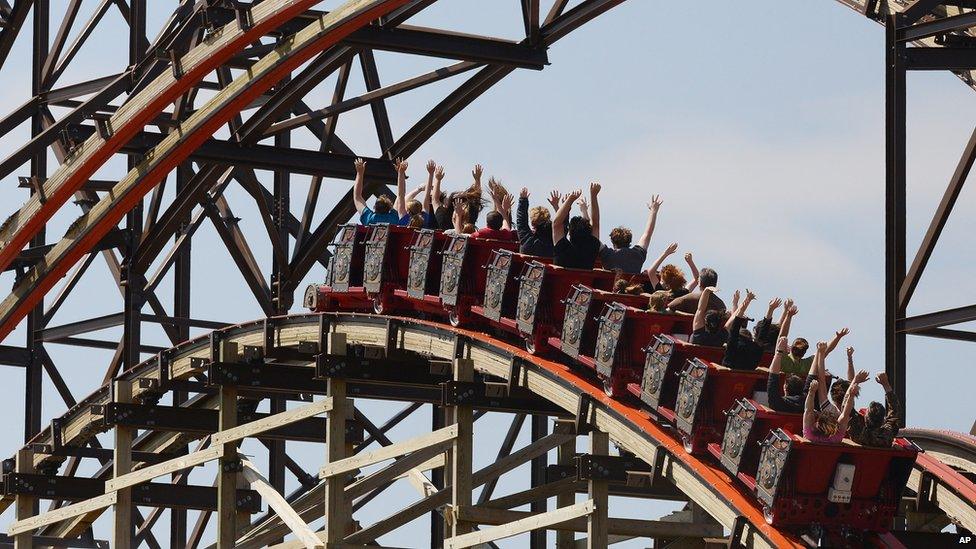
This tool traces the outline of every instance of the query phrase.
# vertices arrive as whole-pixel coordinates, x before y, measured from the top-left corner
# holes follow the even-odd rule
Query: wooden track
[[[433,358],[452,359],[458,338],[478,371],[505,379],[508,375],[511,358],[517,355],[530,363],[520,374],[522,385],[572,414],[577,411],[581,393],[593,398],[592,422],[599,429],[606,432],[615,443],[650,463],[655,463],[660,454],[661,474],[724,526],[731,529],[740,515],[749,522],[741,540],[748,545],[758,547],[802,547],[800,540],[791,534],[779,531],[766,524],[761,510],[723,470],[685,453],[679,440],[636,407],[608,398],[600,388],[565,365],[529,355],[524,350],[488,337],[484,334],[419,320],[400,318],[398,346],[404,350],[428,354]],[[106,404],[111,400],[108,388],[104,386],[60,418],[65,444],[80,445],[103,429],[93,406]],[[390,317],[349,314],[327,314],[335,331],[346,335],[350,344],[385,345]],[[280,346],[296,345],[300,342],[316,340],[320,324],[320,314],[279,317],[276,340]],[[172,379],[188,379],[197,371],[191,365],[191,359],[210,357],[210,337],[201,336],[169,351]],[[257,321],[224,329],[224,340],[243,345],[263,345],[263,321]],[[138,398],[143,392],[137,380],[160,380],[159,360],[149,360],[122,374],[121,378],[133,382],[133,397]],[[149,437],[142,449],[163,449],[176,445],[177,434],[165,433]],[[78,532],[65,523],[44,535],[63,535]],[[51,444],[51,434],[48,428],[32,440],[32,444]],[[213,408],[216,398],[200,397],[194,405]],[[46,461],[64,459],[37,454],[34,464],[42,468]],[[273,521],[261,526],[264,531],[280,526]],[[248,538],[252,533],[245,531],[242,538]],[[318,504],[314,512],[321,512]]]

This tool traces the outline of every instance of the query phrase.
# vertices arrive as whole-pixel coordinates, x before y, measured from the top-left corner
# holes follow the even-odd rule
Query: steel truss
[[[381,154],[369,159],[368,192],[389,193],[394,158],[410,156],[458,113],[516,69],[541,70],[548,64],[547,50],[554,43],[623,0],[552,1],[524,0],[511,16],[524,28],[524,38],[514,41],[407,24],[414,16],[435,4],[436,0],[355,1],[340,8],[375,14],[372,24],[348,29],[343,38],[262,84],[246,83],[258,92],[223,122],[231,139],[212,138],[214,128],[172,169],[124,206],[110,202],[111,191],[127,178],[97,179],[88,174],[115,154],[125,158],[131,174],[160,151],[167,138],[182,135],[195,114],[207,107],[201,96],[228,93],[244,70],[255,71],[264,59],[330,13],[312,10],[313,0],[266,0],[250,3],[228,0],[174,1],[174,11],[156,37],[147,37],[147,0],[71,0],[54,16],[49,0],[0,1],[0,66],[6,63],[14,42],[21,35],[32,42],[32,97],[0,120],[0,137],[30,123],[32,140],[0,162],[0,177],[15,177],[31,198],[22,213],[1,226],[0,265],[16,274],[17,309],[5,308],[0,329],[5,335],[22,321],[27,333],[24,346],[0,345],[0,363],[26,370],[24,438],[29,441],[42,431],[42,383],[45,372],[68,409],[78,405],[77,390],[65,383],[47,346],[64,345],[115,351],[102,379],[107,382],[164,347],[146,343],[145,326],[160,326],[171,345],[189,339],[192,330],[223,328],[218,312],[193,307],[191,251],[194,236],[206,222],[214,226],[255,302],[267,316],[286,313],[302,280],[316,264],[326,265],[335,228],[353,214],[350,194],[330,205],[326,199],[328,179],[353,179],[351,159],[360,156],[343,139],[337,125],[341,116],[368,108]],[[64,322],[58,312],[74,293],[83,291],[95,261],[105,261],[122,298],[117,314]],[[393,133],[386,101],[405,93],[430,93],[430,86],[451,79],[460,82],[400,135]],[[115,39],[128,55],[128,66],[111,68],[82,82],[69,82],[63,77],[91,41]],[[44,224],[73,198],[82,215],[65,236],[85,235],[90,244],[53,263],[49,259],[68,239],[49,240]],[[376,52],[441,60],[441,67],[393,83],[382,79]],[[225,191],[234,184],[244,189],[257,207],[268,240],[256,242],[244,236]],[[265,440],[270,460],[267,482],[282,493],[287,472],[307,481],[308,476],[286,455],[286,437]],[[62,473],[71,479],[84,459],[97,459],[110,470],[114,454],[94,441],[68,451]],[[205,523],[187,524],[186,508],[169,512],[171,546],[182,547],[199,541]],[[135,540],[158,547],[152,532],[166,508],[160,505],[144,517],[134,510]],[[294,175],[312,175],[302,209],[290,208]],[[330,79],[335,82],[331,102],[316,104],[309,99],[314,89]],[[354,97],[347,93],[356,65],[362,73],[366,92]],[[308,132],[320,144],[314,149],[294,148],[295,132]],[[119,14],[127,22],[129,34],[107,33],[106,21]],[[534,440],[546,436],[546,417],[529,414]],[[95,218],[103,207],[121,217],[89,228],[83,220]],[[535,457],[532,478],[536,484],[544,483],[545,458]],[[109,328],[122,328],[121,340],[98,339],[90,334]],[[188,402],[192,390],[174,389],[173,404]],[[283,412],[287,397],[271,398],[271,412]],[[256,258],[262,249],[271,250],[271,265],[260,265]],[[159,291],[167,278],[174,285],[171,297]],[[432,522],[432,530],[440,540],[440,519]],[[176,474],[172,482],[186,484],[186,476]],[[371,437],[382,441],[384,431],[374,430]],[[274,172],[268,181],[258,171]],[[55,264],[61,271],[38,268]],[[171,450],[187,452],[185,443]]]
[[[132,545],[160,546],[152,531],[167,514],[171,547],[198,547],[214,512],[223,543],[234,543],[233,522],[248,514],[257,496],[269,501],[270,513],[253,522],[253,534],[270,543],[290,532],[313,543],[291,514],[320,517],[323,493],[331,494],[330,518],[350,512],[348,500],[337,496],[357,486],[338,474],[321,483],[286,454],[286,440],[313,440],[312,430],[323,431],[320,418],[306,417],[259,438],[270,459],[266,477],[236,455],[236,439],[217,444],[213,438],[270,417],[229,403],[270,400],[270,414],[281,420],[299,395],[286,389],[254,394],[217,383],[217,390],[192,379],[115,379],[164,347],[147,344],[142,328],[158,324],[172,346],[189,339],[192,329],[223,329],[229,322],[206,320],[216,314],[193,307],[191,249],[194,236],[204,223],[213,224],[255,301],[268,317],[289,312],[298,286],[314,264],[326,264],[335,227],[353,215],[350,195],[341,198],[316,225],[326,178],[352,179],[351,159],[358,154],[339,136],[338,118],[354,110],[369,109],[381,153],[369,161],[368,191],[387,194],[395,157],[411,155],[467,106],[516,69],[543,70],[550,45],[624,0],[522,1],[517,14],[525,33],[518,42],[409,25],[408,21],[437,0],[357,1],[343,6],[362,10],[388,8],[322,50],[266,79],[224,119],[212,113],[229,131],[230,139],[215,139],[213,129],[195,131],[199,138],[172,167],[172,178],[131,179],[137,168],[166,152],[167,140],[190,126],[194,115],[207,107],[201,96],[230,94],[242,70],[258,70],[268,55],[329,14],[306,9],[316,2],[276,0],[249,3],[220,0],[180,1],[157,37],[146,37],[146,0],[68,0],[60,19],[52,17],[49,0],[0,0],[0,66],[7,62],[14,40],[31,30],[31,98],[0,120],[0,137],[28,123],[32,139],[0,164],[0,177],[17,176],[38,215],[15,217],[0,226],[2,267],[17,274],[15,293],[0,308],[0,328],[5,336],[21,322],[28,332],[23,346],[0,345],[0,363],[25,369],[25,442],[9,482],[22,481],[24,493],[3,503],[16,506],[19,519],[41,516],[35,474],[56,485],[51,513],[65,512],[69,503],[105,494],[105,479],[128,476],[134,462],[156,467],[181,456],[206,452],[234,470],[218,475],[217,487],[189,485],[186,473],[168,469],[169,481],[120,486],[70,522],[16,535],[18,545],[43,544],[55,536],[77,547],[99,546],[86,521],[108,505],[116,505],[116,547],[131,533]],[[971,139],[913,264],[905,269],[905,71],[952,70],[972,87],[971,2],[917,1],[913,3],[840,0],[888,26],[887,367],[904,403],[905,334],[973,341],[976,335],[946,327],[976,318],[973,306],[906,318],[906,308],[972,164],[976,138]],[[533,521],[591,529],[590,539],[635,534],[712,536],[716,519],[739,539],[762,539],[764,534],[742,526],[731,508],[689,506],[687,523],[633,524],[606,519],[604,497],[628,492],[618,485],[593,480],[553,485],[540,444],[560,449],[560,465],[568,469],[581,423],[551,425],[555,409],[539,406],[520,408],[498,454],[500,463],[532,462],[531,491],[491,500],[496,475],[473,473],[488,486],[479,501],[468,506],[471,486],[445,491],[462,462],[439,467],[420,458],[447,442],[435,442],[402,455],[390,468],[411,466],[405,474],[427,492],[413,512],[431,515],[432,540],[473,535],[443,521],[434,501],[452,502],[461,517],[481,525],[506,524],[510,533]],[[321,411],[350,428],[328,430],[330,438],[352,444],[329,444],[329,464],[355,458],[371,444],[398,447],[385,433],[421,408],[431,408],[433,433],[470,423],[465,411],[421,392],[385,425],[375,425],[345,397],[388,399],[390,393],[364,393],[352,383],[336,382],[322,392],[344,405]],[[69,410],[103,406],[101,420],[115,434],[115,449],[104,448],[86,433],[75,441],[55,436],[71,426],[55,423],[42,432],[41,389],[45,372]],[[103,378],[105,385],[80,404],[46,348],[54,343],[115,351]],[[100,254],[122,296],[119,313],[66,323],[58,314],[67,299],[85,285],[83,278]],[[653,481],[635,494],[660,499],[684,499],[694,475],[669,457],[636,441],[625,447],[651,466]],[[63,75],[89,41],[114,39],[128,52],[128,64],[82,82],[63,83]],[[393,133],[386,100],[451,79],[465,79],[397,137]],[[393,83],[382,80],[375,52],[443,59],[443,67]],[[44,224],[73,197],[83,215],[68,231],[88,237],[85,247],[57,256],[66,239],[49,240]],[[250,242],[239,228],[225,190],[239,184],[256,204],[268,240]],[[80,172],[87,154],[98,155],[91,167],[121,154],[131,171],[116,180],[97,179]],[[541,493],[554,496],[560,509],[568,509],[577,491],[590,491],[594,506],[548,516]],[[360,483],[352,509],[378,496],[394,475]],[[290,205],[293,175],[312,175],[302,209],[293,212]],[[151,110],[137,101],[165,78],[172,96]],[[128,178],[139,190],[125,207],[114,208],[109,194]],[[135,436],[146,424],[118,422],[120,410],[170,424]],[[328,105],[308,102],[312,90],[332,77],[336,83]],[[128,35],[108,35],[104,20],[115,10],[128,24]],[[590,453],[606,454],[606,431],[598,414]],[[356,64],[364,76],[366,92],[353,98],[346,94]],[[310,132],[320,144],[316,150],[294,148],[295,132]],[[98,460],[102,468],[92,479],[75,476],[83,459]],[[530,421],[532,451],[514,448],[525,419]],[[90,333],[121,326],[121,341],[95,340]],[[141,394],[161,390],[173,399],[167,410]],[[300,480],[302,488],[280,500],[288,473]],[[192,450],[186,438],[173,435],[193,424],[200,443]],[[457,382],[481,365],[453,362]],[[85,224],[107,209],[116,210],[120,218]],[[258,264],[258,245],[271,250],[271,266]],[[159,287],[168,276],[174,284],[172,296],[162,296]],[[148,504],[146,516],[125,503],[134,500]],[[508,510],[531,503],[532,518]],[[201,512],[195,526],[187,522],[187,510]],[[565,546],[573,535],[562,529],[556,538]],[[49,300],[44,297],[62,275],[66,277]],[[87,20],[80,20],[83,6],[96,5]],[[140,123],[116,124],[136,115],[147,117]],[[264,181],[258,170],[273,171],[273,181]],[[545,539],[536,533],[531,544],[539,548]],[[463,456],[454,436],[450,450]],[[286,15],[276,20],[271,5]],[[610,432],[617,442],[629,435]]]

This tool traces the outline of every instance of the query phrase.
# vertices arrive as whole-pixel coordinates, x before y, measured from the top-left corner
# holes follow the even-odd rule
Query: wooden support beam
[[[329,464],[321,468],[319,474],[319,478],[326,478],[350,472],[367,466],[415,452],[433,446],[442,446],[453,441],[458,435],[458,428],[455,424],[428,434],[378,449],[374,451],[361,453]]]
[[[106,493],[115,491],[157,478],[157,477],[176,472],[209,462],[222,457],[223,453],[223,446],[218,446],[195,452],[135,471],[110,480],[106,481],[105,488]]]
[[[538,529],[545,528],[594,513],[595,505],[591,499],[571,506],[557,509],[553,511],[534,515],[505,524],[479,531],[452,537],[445,541],[445,549],[458,549],[507,538]]]
[[[17,522],[22,522],[27,520],[34,515],[34,508],[37,501],[36,497],[20,494],[15,497],[15,517]],[[31,474],[35,472],[33,457],[33,452],[28,448],[22,448],[16,452],[15,467],[18,473]],[[15,549],[32,549],[33,545],[32,532],[27,529],[24,533],[14,536],[14,545]],[[14,535],[12,531],[8,534]]]
[[[215,445],[231,443],[249,437],[255,437],[262,433],[288,425],[328,412],[332,406],[332,400],[328,398],[302,407],[272,415],[256,421],[251,422],[216,433],[212,436],[211,444]]]
[[[267,503],[270,508],[275,511],[281,519],[304,546],[308,549],[324,548],[325,544],[316,535],[285,499],[267,480],[250,461],[241,457],[243,465],[242,476],[252,489],[258,492]]]
[[[346,458],[347,452],[345,437],[345,420],[349,413],[346,380],[339,378],[329,378],[328,383],[328,395],[334,404],[328,414],[326,432],[326,464],[338,463]],[[325,477],[324,513],[325,519],[325,541],[329,546],[343,542],[351,516],[350,507],[345,497],[346,475],[339,474]],[[328,353],[346,355],[346,335],[342,333],[329,333],[327,339]]]
[[[450,424],[455,430],[448,462],[453,511],[463,506],[470,506],[472,502],[473,416],[473,409],[469,406],[457,406],[446,407]],[[471,382],[474,378],[474,361],[466,358],[455,358],[453,369],[454,381]],[[454,513],[450,522],[451,537],[456,538],[472,531],[471,525],[461,520]]]
[[[568,466],[574,465],[574,459],[576,452],[576,440],[575,438],[560,445],[557,450],[557,461],[559,465]],[[572,549],[574,546],[574,536],[572,532],[560,530],[556,534],[556,549]],[[563,508],[573,504],[575,500],[575,490],[570,490],[559,493],[556,497],[556,508]],[[557,420],[557,426],[560,422],[566,420]]]
[[[125,487],[117,491],[117,498],[114,508],[113,531],[112,546],[118,549],[128,549],[132,547],[133,535],[132,511],[133,507],[131,487]],[[133,428],[122,425],[116,425],[114,432],[113,478],[117,478],[132,472],[132,454]],[[132,403],[132,387],[131,382],[124,380],[116,380],[113,385],[115,402],[126,404]]]
[[[723,537],[723,529],[720,524],[713,522],[684,522],[664,520],[649,520],[622,518],[607,518],[607,535],[649,538],[692,538]],[[491,525],[500,525],[540,515],[529,511],[518,511],[481,506],[473,506],[458,510],[459,517],[474,524]],[[559,531],[578,532],[586,532],[588,528],[588,518],[578,518],[553,525],[549,528]]]
[[[238,480],[238,470],[240,462],[237,456],[237,440],[233,440],[214,445],[221,449],[220,468],[218,472],[217,531],[217,549],[231,549],[235,547],[236,536],[237,511],[235,502]],[[235,428],[237,419],[237,388],[233,386],[221,386],[219,393],[219,431],[224,432]]]
[[[14,522],[8,530],[8,535],[15,536],[25,533],[29,536],[32,531],[42,527],[60,522],[64,520],[102,510],[116,503],[117,492],[112,492],[67,506],[61,507],[43,514]]]
[[[361,496],[390,482],[399,478],[406,478],[412,481],[415,472],[426,479],[422,472],[422,467],[436,457],[443,459],[443,453],[452,443],[451,439],[441,443],[429,446],[413,452],[408,456],[398,459],[386,467],[364,478],[358,480],[346,488],[346,499],[350,500]],[[415,487],[421,495],[426,497],[432,493],[426,483],[413,483]],[[431,483],[428,478],[427,483]],[[432,491],[436,492],[436,488]]]
[[[594,507],[593,512],[588,515],[587,526],[587,549],[605,549],[608,544],[608,515],[609,493],[608,482],[603,480],[590,480],[588,490],[590,499]],[[609,435],[605,432],[594,430],[590,432],[590,454],[597,456],[609,455]]]

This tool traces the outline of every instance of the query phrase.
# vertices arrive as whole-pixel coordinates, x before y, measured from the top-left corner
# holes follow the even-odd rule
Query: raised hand
[[[434,174],[437,180],[440,181],[444,178],[445,174],[445,172],[443,166],[438,166]]]
[[[558,210],[561,202],[561,195],[558,191],[554,190],[550,193],[548,200],[550,204],[554,210]]]
[[[585,198],[580,197],[579,204],[580,209],[584,214],[588,214],[588,203]]]
[[[675,253],[678,248],[678,244],[679,243],[676,242],[672,243],[667,247],[665,251],[666,255],[671,255]]]
[[[774,311],[779,308],[782,303],[781,299],[777,297],[769,301],[769,309],[771,312]]]
[[[692,252],[686,252],[684,255],[684,257],[685,261],[690,263],[691,262],[693,261],[693,257]]]
[[[838,339],[840,339],[844,337],[850,333],[850,332],[849,328],[844,328],[836,332],[835,334]]]
[[[473,177],[479,184],[483,173],[483,169],[481,165],[480,164],[476,164],[472,172]]]
[[[862,370],[857,373],[851,383],[858,384],[862,383],[868,379],[869,375],[866,370]]]
[[[738,303],[740,299],[741,295],[740,291],[739,290],[735,290],[733,294],[733,303]]]
[[[751,291],[752,290],[746,289],[746,295],[745,299],[748,301],[752,301],[756,298],[756,294]]]
[[[783,353],[787,353],[789,349],[788,343],[788,339],[785,337],[779,337],[777,340],[776,351]]]
[[[798,312],[798,308],[794,305],[790,304],[786,309],[788,315],[791,317],[795,316]]]
[[[427,171],[430,175],[434,175],[437,166],[434,160],[433,161],[432,159],[427,162],[426,167]]]
[[[514,199],[512,195],[508,193],[506,193],[503,198],[501,203],[504,214],[508,215],[511,211],[514,203]]]
[[[713,286],[710,286],[703,288],[702,293],[705,294],[712,294],[716,292],[717,288]]]
[[[879,372],[875,378],[876,382],[882,385],[886,392],[890,392],[891,388],[886,372]]]
[[[853,346],[848,346],[846,349],[848,359],[853,361],[854,351],[855,351]]]
[[[811,380],[808,392],[812,393],[816,393],[816,392],[819,387],[819,381],[817,380]]]
[[[663,203],[663,199],[660,199],[659,195],[653,195],[651,200],[647,205],[649,209],[653,211],[657,211]]]
[[[357,158],[354,162],[355,169],[358,175],[362,175],[365,171],[366,163],[362,158]]]
[[[823,341],[819,341],[816,346],[817,350],[817,352],[822,354],[826,352],[827,348],[827,343]]]
[[[579,189],[572,191],[565,196],[563,200],[572,203],[574,202],[582,196],[582,190]]]
[[[598,182],[592,182],[590,185],[590,194],[591,196],[595,196],[599,194],[600,190],[602,189],[602,185]]]
[[[530,193],[526,187],[523,187],[520,192],[520,198],[524,199],[528,199],[530,197]]]
[[[402,158],[396,158],[395,165],[396,169],[399,174],[404,174],[408,167],[408,162]]]

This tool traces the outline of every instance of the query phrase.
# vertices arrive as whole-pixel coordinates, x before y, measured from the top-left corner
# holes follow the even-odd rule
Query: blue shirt
[[[363,225],[386,224],[397,225],[399,221],[399,217],[397,213],[392,211],[390,212],[380,214],[376,213],[366,205],[361,212],[360,220],[360,224]]]
[[[429,229],[436,229],[438,228],[436,220],[433,215],[425,211],[419,215],[423,215],[424,219],[424,224],[422,228]],[[412,216],[409,213],[399,218],[398,224],[402,226],[409,226],[410,222]]]

